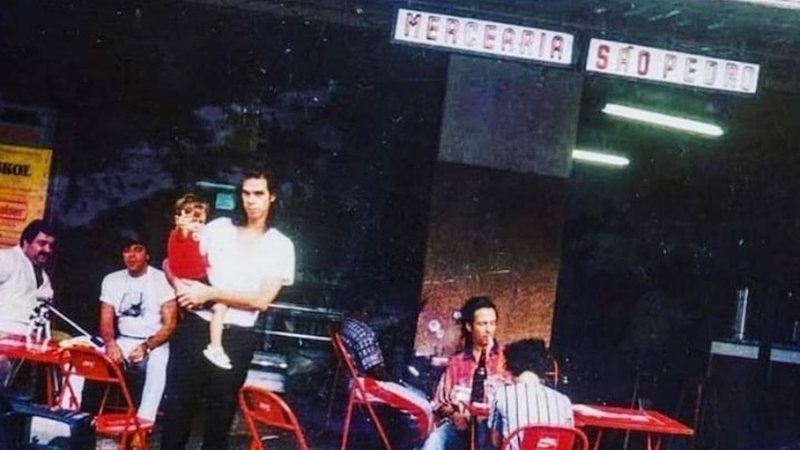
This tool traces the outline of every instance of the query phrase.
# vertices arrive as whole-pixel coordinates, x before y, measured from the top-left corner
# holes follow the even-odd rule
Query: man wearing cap
[[[109,357],[119,363],[145,366],[145,378],[138,415],[142,419],[154,421],[160,404],[166,380],[166,369],[169,356],[169,348],[167,341],[174,330],[177,322],[177,305],[174,292],[162,271],[149,265],[149,254],[146,245],[138,239],[127,237],[122,242],[122,258],[126,268],[109,274],[102,281],[101,293],[100,334],[105,343],[106,352]],[[119,333],[115,334],[115,323]]]
[[[22,232],[18,246],[0,250],[0,332],[27,334],[30,320],[38,298],[51,298],[54,293],[48,276],[44,269],[53,252],[55,243],[55,235],[53,229],[42,220],[36,219],[29,223]]]

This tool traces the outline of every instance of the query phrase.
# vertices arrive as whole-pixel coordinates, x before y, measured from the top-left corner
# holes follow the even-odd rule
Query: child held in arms
[[[197,195],[187,194],[179,198],[174,205],[174,226],[169,235],[167,250],[168,271],[171,279],[186,279],[200,281],[209,285],[207,274],[207,262],[201,246],[199,233],[206,222],[209,210],[209,203]],[[232,366],[229,358],[222,345],[222,338],[225,315],[228,307],[219,303],[215,303],[210,307],[213,313],[209,326],[210,342],[203,352],[204,356],[218,367],[230,370]]]

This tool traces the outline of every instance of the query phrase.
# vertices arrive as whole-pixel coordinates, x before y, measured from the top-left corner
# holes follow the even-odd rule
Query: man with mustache
[[[37,304],[36,298],[52,298],[53,292],[49,276],[44,269],[55,249],[55,234],[52,228],[40,218],[30,222],[22,232],[18,246],[0,250],[0,332],[26,334],[33,311]]]

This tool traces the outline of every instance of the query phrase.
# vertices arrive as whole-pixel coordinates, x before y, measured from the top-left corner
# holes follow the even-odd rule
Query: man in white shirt
[[[102,281],[101,293],[100,334],[104,341],[106,354],[114,361],[128,365],[144,365],[145,379],[137,416],[150,422],[155,420],[166,382],[166,370],[169,357],[169,346],[167,342],[176,326],[178,310],[174,292],[162,271],[149,265],[149,254],[145,245],[137,239],[127,238],[122,245],[122,258],[126,268],[109,274]],[[115,334],[115,325],[119,332]]]
[[[253,329],[259,312],[267,310],[283,286],[293,284],[295,258],[293,242],[269,224],[269,213],[276,196],[276,178],[267,170],[255,170],[245,175],[238,189],[237,206],[238,216],[233,219],[219,218],[207,224],[201,232],[201,246],[207,256],[209,285],[196,281],[175,279],[179,305],[186,311],[171,341],[172,356],[168,366],[167,399],[163,425],[166,431],[162,436],[161,450],[184,450],[189,437],[193,418],[199,411],[200,399],[205,398],[205,418],[203,442],[203,450],[227,450],[229,433],[237,404],[237,394],[244,382],[259,338]],[[216,366],[202,355],[208,341],[211,312],[207,308],[208,301],[228,305],[222,342],[234,368],[227,370]]]
[[[0,332],[26,334],[33,311],[37,303],[37,298],[52,298],[53,291],[49,277],[44,268],[53,253],[55,244],[55,234],[52,228],[42,220],[37,219],[30,222],[22,232],[18,246],[0,250]]]
[[[23,231],[17,246],[0,250],[0,333],[27,334],[34,309],[37,304],[37,298],[52,298],[53,291],[49,277],[44,268],[54,251],[55,234],[52,228],[40,218],[30,222]],[[0,356],[0,385],[5,384],[11,368],[9,360],[5,356]]]

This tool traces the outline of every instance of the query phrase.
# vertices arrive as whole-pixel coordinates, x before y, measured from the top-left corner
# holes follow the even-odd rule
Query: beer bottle
[[[485,402],[485,382],[487,378],[486,359],[486,353],[484,348],[481,352],[478,365],[473,374],[471,395],[470,400],[471,403],[481,402]]]

